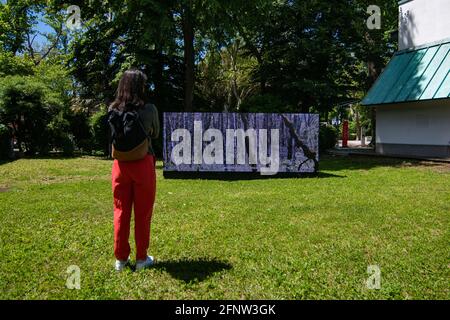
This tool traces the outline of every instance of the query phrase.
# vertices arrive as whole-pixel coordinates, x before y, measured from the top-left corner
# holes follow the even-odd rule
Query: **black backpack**
[[[122,161],[132,161],[139,160],[145,157],[148,152],[150,139],[144,128],[144,127],[137,111],[121,111],[114,109],[108,113],[108,123],[110,127],[112,146],[112,154],[113,158]]]

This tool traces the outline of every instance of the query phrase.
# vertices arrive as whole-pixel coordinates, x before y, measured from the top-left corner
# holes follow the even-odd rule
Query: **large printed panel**
[[[164,172],[252,172],[264,175],[274,175],[278,173],[312,173],[318,171],[318,148],[319,116],[315,114],[273,114],[251,113],[164,113]]]

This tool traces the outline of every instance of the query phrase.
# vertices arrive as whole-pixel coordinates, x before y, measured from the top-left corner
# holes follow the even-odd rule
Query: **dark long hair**
[[[124,111],[132,111],[129,109],[136,109],[141,108],[145,105],[146,101],[145,87],[147,79],[146,75],[142,72],[136,69],[126,70],[122,76],[119,83],[115,99],[110,107],[113,109]]]

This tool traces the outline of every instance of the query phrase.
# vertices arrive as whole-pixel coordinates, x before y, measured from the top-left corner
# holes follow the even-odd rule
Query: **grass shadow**
[[[346,178],[346,176],[342,175],[340,175],[329,173],[319,171],[315,176],[311,176],[311,177],[322,178]]]
[[[190,259],[172,260],[157,262],[156,263],[153,268],[162,270],[170,274],[174,278],[182,281],[186,283],[195,282],[201,282],[211,276],[215,273],[220,272],[224,270],[230,270],[233,266],[227,262],[215,259],[209,259],[201,258],[192,260]]]
[[[86,157],[92,157],[101,160],[107,157],[96,156],[85,153],[81,153],[75,152],[74,154],[70,155],[64,154],[61,152],[51,152],[47,154],[26,155],[28,154],[20,155],[18,155],[13,158],[9,159],[4,159],[0,160],[0,165],[19,160],[63,160],[76,159]]]
[[[0,162],[0,166],[3,165],[10,163],[11,163],[17,160],[16,158],[12,159],[1,159]]]
[[[331,173],[320,172],[314,173],[284,173],[282,172],[275,175],[262,175],[258,172],[186,172],[167,171],[163,172],[164,179],[183,180],[193,180],[202,179],[206,180],[229,181],[259,180],[285,179],[289,179],[318,178],[345,178],[345,176],[335,174]]]
[[[327,155],[322,157],[320,164],[320,170],[329,171],[336,172],[344,170],[369,170],[374,168],[383,167],[399,168],[408,167],[420,167],[418,166],[435,167],[450,166],[450,164],[435,162],[431,162],[423,160],[404,158],[397,158],[377,156],[355,155],[337,156]]]

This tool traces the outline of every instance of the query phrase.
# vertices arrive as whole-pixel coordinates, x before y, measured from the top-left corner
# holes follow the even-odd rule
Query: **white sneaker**
[[[148,268],[154,264],[154,260],[153,256],[147,256],[147,259],[145,260],[137,260],[136,263],[136,271],[139,271]]]
[[[130,261],[130,259],[129,259],[125,261],[117,260],[115,262],[115,270],[120,272],[121,271],[128,265],[129,265]]]

